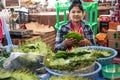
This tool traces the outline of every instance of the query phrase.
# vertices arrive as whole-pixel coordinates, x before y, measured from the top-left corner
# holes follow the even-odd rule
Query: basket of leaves
[[[48,56],[44,58],[44,62],[45,66],[49,68],[55,72],[58,73],[60,73],[68,75],[78,74],[79,72],[79,74],[86,73],[94,71],[94,67],[96,59],[95,57],[90,57],[93,55],[89,54],[90,53],[86,51],[82,52],[76,52],[78,51],[74,52],[76,51],[71,52],[63,51],[58,51],[55,55],[51,56],[48,57]]]
[[[88,80],[97,80],[98,75],[101,70],[101,68],[102,68],[100,63],[96,62],[95,63],[94,70],[92,72],[84,73],[80,73],[71,75],[67,75],[53,71],[52,69],[46,67],[45,69],[49,72],[50,75],[55,76],[65,76],[63,77],[67,76],[78,77],[83,77],[79,79],[78,80],[85,80],[83,79]],[[78,79],[71,79],[73,80],[77,80]],[[50,77],[49,76],[49,78],[50,78]]]
[[[103,66],[107,65],[112,63],[113,58],[115,58],[116,57],[118,53],[115,49],[107,47],[99,46],[87,46],[82,48],[86,48],[86,50],[92,53],[97,59],[96,61],[98,62]]]

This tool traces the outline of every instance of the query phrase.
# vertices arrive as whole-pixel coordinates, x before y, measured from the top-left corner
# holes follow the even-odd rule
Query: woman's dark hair
[[[80,10],[84,11],[82,4],[83,3],[79,0],[73,0],[71,5],[70,6],[68,10],[70,11],[68,12],[70,12],[72,8],[76,6],[79,7]]]

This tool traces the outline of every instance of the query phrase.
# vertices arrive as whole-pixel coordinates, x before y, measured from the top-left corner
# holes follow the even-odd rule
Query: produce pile
[[[27,41],[23,44],[19,45],[18,49],[15,49],[11,48],[12,53],[13,52],[17,52],[28,53],[34,53],[39,54],[43,56],[45,56],[49,54],[52,54],[51,48],[47,45],[45,44],[46,43],[41,40],[41,39],[37,39],[33,41]]]
[[[83,35],[82,37],[78,32],[70,32],[65,35],[63,35],[63,38],[67,39],[68,38],[72,38],[77,40],[78,42],[83,39]],[[78,47],[77,43],[76,43],[72,46],[77,47]]]
[[[45,56],[54,54],[51,50],[51,48],[44,43],[41,39],[37,39],[39,40],[32,41],[28,41],[24,44],[20,45],[19,46],[17,49],[11,48],[11,52],[12,51],[10,56],[4,61],[3,67],[8,70],[13,69],[11,70],[21,69],[25,69],[29,70],[33,72],[37,71],[35,70],[37,69],[44,66],[43,63],[43,57]]]
[[[34,74],[28,71],[23,71],[19,70],[13,71],[5,71],[1,69],[0,72],[0,80],[39,80],[39,78]]]
[[[77,48],[73,49],[73,50],[69,52],[65,51],[58,51],[55,55],[47,57],[44,59],[44,64],[49,68],[54,70],[67,71],[72,71],[81,69],[91,65],[95,62],[97,58],[103,58],[108,57],[112,55],[112,52],[109,50],[100,50],[85,48]]]
[[[87,78],[79,77],[66,76],[53,76],[49,79],[52,80],[89,80]]]
[[[77,32],[70,32],[68,33],[62,37],[65,38],[73,38],[77,40],[78,41],[82,40],[84,38]]]

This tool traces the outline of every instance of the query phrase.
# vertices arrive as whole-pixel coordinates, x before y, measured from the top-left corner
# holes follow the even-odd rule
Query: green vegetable
[[[67,57],[67,52],[63,51],[59,51],[55,54],[55,58],[62,58],[66,59],[68,56]]]
[[[63,36],[63,38],[73,38],[78,40],[76,41],[79,41],[83,39],[83,38],[79,33],[75,32],[69,32],[69,33]]]
[[[7,70],[7,71],[0,69],[0,80],[39,80],[38,76],[31,72],[26,70],[19,70],[13,71]]]
[[[44,42],[40,39],[37,39],[33,41],[28,41],[30,40],[27,41],[23,44],[19,45],[17,49],[13,49],[10,51],[15,52],[19,52],[28,53],[33,52],[31,53],[41,54],[42,56],[51,55],[53,54],[50,46],[49,46]]]

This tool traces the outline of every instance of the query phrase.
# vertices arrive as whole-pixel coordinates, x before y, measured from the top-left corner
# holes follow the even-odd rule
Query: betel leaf
[[[78,41],[82,40],[84,38],[77,32],[70,32],[65,35],[63,35],[63,38],[73,38],[77,40]]]
[[[66,59],[68,56],[67,57],[67,52],[63,51],[59,51],[55,54],[55,58],[62,58]]]

